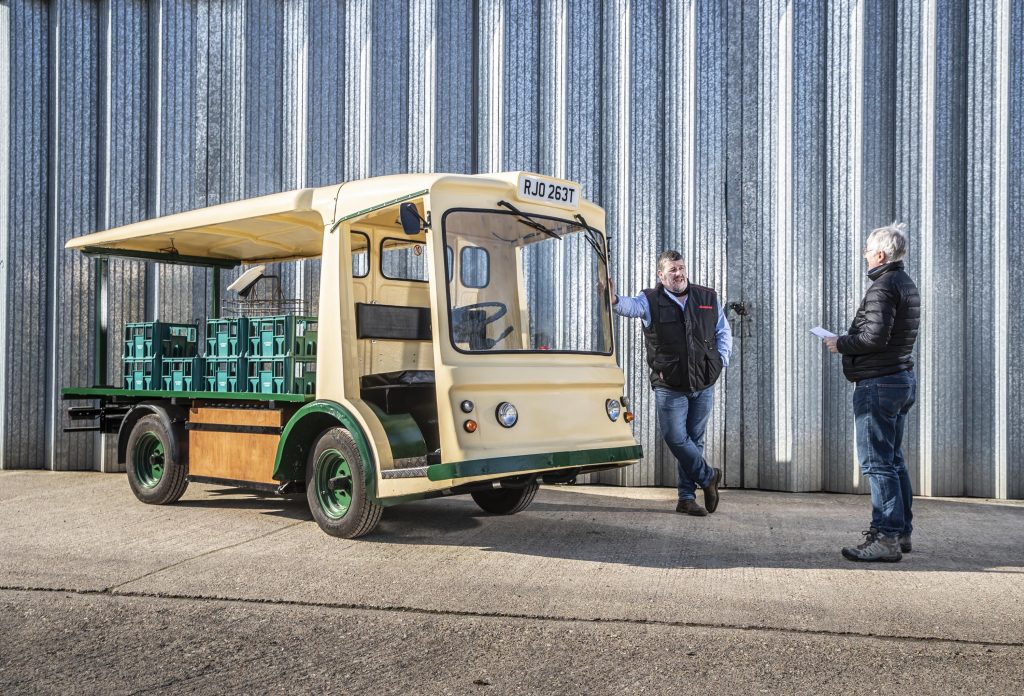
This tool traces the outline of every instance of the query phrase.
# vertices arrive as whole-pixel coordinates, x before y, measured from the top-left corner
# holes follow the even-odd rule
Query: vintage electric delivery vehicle
[[[94,422],[74,429],[117,433],[117,452],[136,497],[152,505],[177,502],[190,481],[221,483],[284,493],[304,491],[315,520],[326,533],[351,539],[374,530],[386,505],[445,495],[468,494],[487,512],[507,515],[527,508],[541,482],[564,482],[582,474],[635,463],[643,454],[632,434],[622,371],[616,364],[607,281],[608,253],[603,209],[584,199],[579,184],[521,172],[486,175],[409,174],[376,178],[266,196],[158,218],[73,239],[66,245],[104,263],[111,256],[210,268],[209,315],[190,324],[159,321],[125,325],[121,343],[123,369],[115,386],[99,371],[95,387],[64,389],[64,400],[93,402],[68,408],[71,419]],[[283,298],[269,263],[319,258],[319,296],[315,311]],[[221,307],[220,271],[246,266],[229,288]],[[97,331],[97,364],[104,365],[105,333]],[[96,302],[106,301],[100,284]]]

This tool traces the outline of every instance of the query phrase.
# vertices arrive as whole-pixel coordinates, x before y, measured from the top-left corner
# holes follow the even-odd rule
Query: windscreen
[[[524,352],[547,351],[612,354],[610,314],[605,289],[607,282],[607,256],[603,234],[574,221],[494,210],[450,210],[443,218],[451,340],[456,349],[465,352]]]

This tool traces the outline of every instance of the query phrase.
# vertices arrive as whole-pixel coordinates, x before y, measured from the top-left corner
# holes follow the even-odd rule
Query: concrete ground
[[[547,486],[527,511],[511,517],[486,517],[468,497],[413,503],[388,509],[375,534],[352,542],[328,537],[313,523],[303,502],[254,495],[221,486],[192,484],[179,504],[157,508],[136,502],[123,475],[0,471],[0,693],[254,693],[677,693],[681,692],[866,693],[896,688],[913,693],[1024,693],[1024,503],[918,498],[913,551],[900,564],[864,565],[843,560],[838,546],[856,542],[870,511],[866,497],[725,490],[718,513],[698,519],[673,513],[674,490]]]

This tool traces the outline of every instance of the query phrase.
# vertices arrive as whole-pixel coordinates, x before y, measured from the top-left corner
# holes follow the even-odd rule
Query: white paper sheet
[[[810,329],[810,333],[819,338],[822,339],[829,337],[834,337],[837,335],[819,326],[817,326]]]

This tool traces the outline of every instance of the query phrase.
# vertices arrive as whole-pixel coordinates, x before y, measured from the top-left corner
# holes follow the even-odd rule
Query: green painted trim
[[[335,222],[332,226],[330,231],[333,232],[341,224],[349,220],[405,201],[425,195],[429,193],[429,189],[425,189],[420,191],[396,198],[356,212],[346,215]]]
[[[377,416],[386,432],[391,450],[393,459],[426,456],[427,448],[422,432],[410,414],[388,414],[375,404],[366,402]]]
[[[364,474],[367,493],[371,500],[376,501],[375,473],[376,463],[373,457],[368,438],[357,420],[345,407],[335,401],[319,400],[306,404],[293,415],[284,428],[279,442],[272,479],[283,481],[293,478],[284,470],[290,467],[283,460],[293,432],[308,415],[315,413],[322,413],[330,416],[351,433],[363,460],[366,464]],[[310,436],[310,442],[305,443],[312,451],[312,439],[318,432]],[[304,473],[305,462],[302,463]]]
[[[213,400],[267,401],[286,402],[310,402],[315,398],[311,395],[297,394],[273,394],[242,392],[218,392],[143,390],[130,390],[111,387],[94,387],[90,388],[65,388],[60,391],[64,399],[81,398],[112,397],[143,398],[179,398]]]
[[[434,481],[547,469],[562,468],[635,460],[639,460],[643,455],[642,446],[631,446],[575,451],[554,452],[528,455],[491,458],[449,463],[435,464],[428,467],[428,479]]]
[[[241,265],[241,261],[233,259],[194,256],[133,250],[117,249],[95,246],[88,246],[80,249],[81,253],[87,256],[112,257],[119,257],[151,261],[167,264],[176,265],[205,266],[230,269]]]

